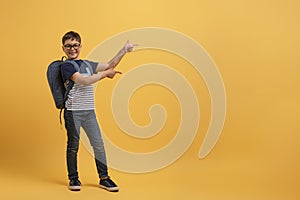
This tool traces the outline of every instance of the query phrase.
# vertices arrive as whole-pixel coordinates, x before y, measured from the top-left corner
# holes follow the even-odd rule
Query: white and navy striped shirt
[[[94,86],[92,85],[87,85],[87,86],[74,83],[74,84],[73,88],[69,92],[67,101],[65,102],[65,106],[67,110],[93,110],[95,109],[94,96]],[[76,62],[80,67],[78,72],[84,76],[90,76],[94,73],[96,73],[96,70],[98,63],[94,62],[88,61],[92,67],[93,71],[91,72],[90,70],[82,60],[76,60]],[[73,65],[69,63],[64,63],[62,66],[62,72],[65,79],[70,79],[72,75],[76,72],[77,72]]]

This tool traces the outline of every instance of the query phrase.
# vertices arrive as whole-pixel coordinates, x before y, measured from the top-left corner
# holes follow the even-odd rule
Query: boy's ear
[[[62,48],[63,52],[65,52],[65,49],[63,45]]]

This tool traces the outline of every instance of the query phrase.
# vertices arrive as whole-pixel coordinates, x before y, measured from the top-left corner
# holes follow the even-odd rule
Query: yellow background
[[[169,0],[85,1],[74,0],[70,1],[39,1],[35,0],[23,1],[2,1],[0,5],[1,37],[1,76],[0,80],[1,102],[0,177],[0,199],[173,199],[299,199],[300,169],[299,149],[300,143],[299,117],[300,105],[299,82],[300,22],[299,0],[244,0],[213,1],[199,0],[173,1]],[[93,159],[82,146],[79,153],[79,172],[84,187],[80,193],[73,193],[67,190],[67,177],[65,163],[65,131],[59,126],[58,117],[46,80],[46,68],[50,62],[62,56],[61,45],[61,37],[66,31],[73,30],[78,31],[83,39],[82,58],[87,57],[94,47],[107,38],[126,30],[151,26],[162,27],[176,30],[193,38],[207,50],[217,65],[224,81],[227,95],[227,114],[224,128],[221,137],[213,151],[203,161],[196,158],[208,125],[210,112],[209,97],[200,77],[196,78],[192,85],[200,85],[196,95],[200,98],[201,116],[201,125],[196,139],[186,153],[171,166],[155,172],[144,174],[130,174],[110,169],[111,175],[121,188],[120,192],[112,194],[97,188],[98,181]],[[117,137],[113,135],[116,127],[110,119],[109,98],[111,86],[118,79],[111,81],[106,80],[97,89],[102,97],[97,97],[97,110],[103,130],[110,132],[112,140],[119,145],[134,151],[150,151],[161,146],[173,136],[162,134],[160,142],[131,141],[123,136]],[[131,102],[132,117],[140,124],[148,124],[146,110],[153,102],[170,100],[174,101],[174,96],[151,86],[136,93]],[[162,55],[154,51],[154,59],[144,51],[131,53],[122,62],[119,67],[124,73],[136,64],[156,60],[161,56],[164,63],[180,67],[170,55]],[[149,99],[143,103],[143,99],[154,91],[164,94],[161,99]],[[168,107],[176,113],[178,109],[176,102]],[[178,115],[174,114],[168,120],[178,123]],[[165,133],[171,132],[177,125],[166,127]],[[135,105],[140,109],[134,110]]]

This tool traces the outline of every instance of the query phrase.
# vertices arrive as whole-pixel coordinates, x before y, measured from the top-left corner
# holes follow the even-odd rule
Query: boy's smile
[[[63,46],[63,50],[66,54],[69,60],[70,59],[75,60],[79,59],[79,56],[82,45],[76,40],[72,39],[74,40],[68,39],[70,40],[66,40]]]

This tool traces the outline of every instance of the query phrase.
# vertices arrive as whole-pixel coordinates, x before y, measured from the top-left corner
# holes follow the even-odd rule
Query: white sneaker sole
[[[118,192],[119,191],[119,187],[111,187],[109,188],[105,186],[101,185],[99,185],[99,187],[108,191],[113,192]]]
[[[77,191],[81,190],[81,186],[69,186],[69,189],[73,191]]]

